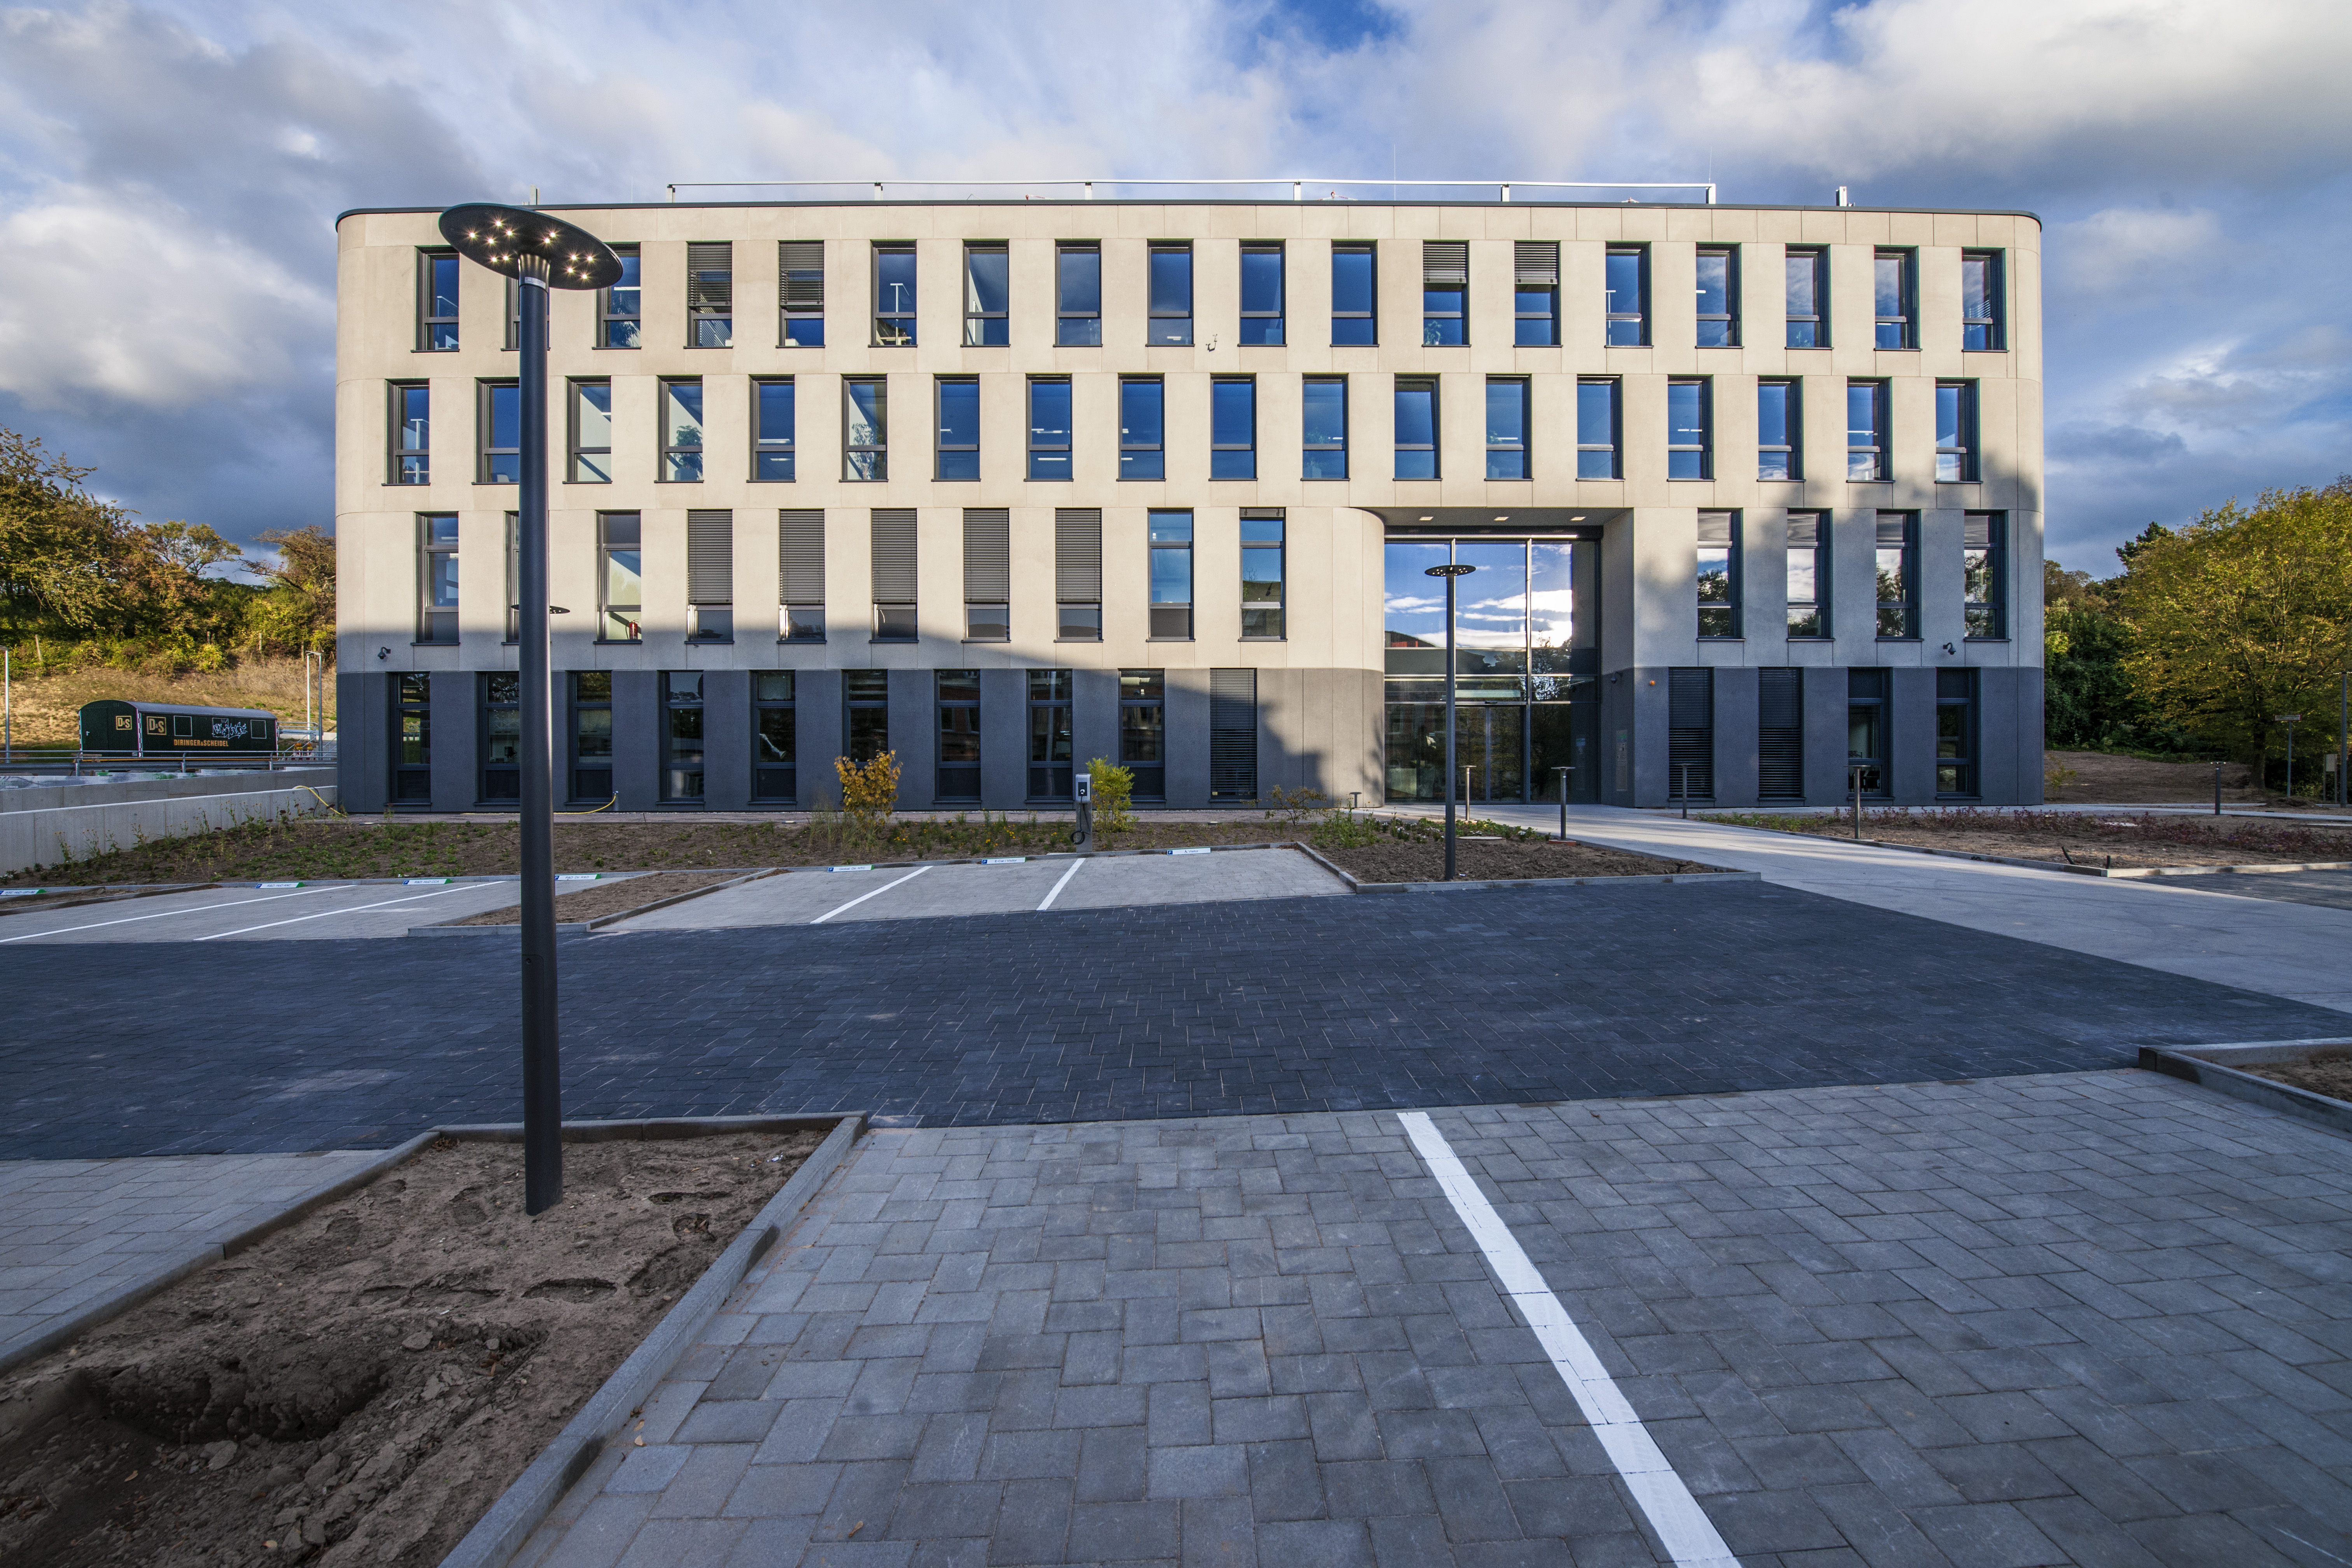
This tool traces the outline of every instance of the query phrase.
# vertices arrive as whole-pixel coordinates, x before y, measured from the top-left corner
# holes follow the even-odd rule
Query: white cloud
[[[2139,289],[2210,269],[2212,250],[2223,242],[2223,228],[2216,214],[2209,210],[2110,206],[2074,222],[2052,226],[2046,242],[2053,287],[2098,292],[2127,285]]]

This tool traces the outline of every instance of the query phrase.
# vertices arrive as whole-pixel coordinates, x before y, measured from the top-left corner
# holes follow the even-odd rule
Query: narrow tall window
[[[1783,667],[1759,668],[1758,735],[1759,751],[1758,794],[1762,800],[1801,800],[1803,796],[1803,669]]]
[[[1848,671],[1849,704],[1848,785],[1865,796],[1883,796],[1888,794],[1890,745],[1887,716],[1889,672],[1883,668],[1853,668]]]
[[[1303,479],[1345,479],[1348,476],[1347,444],[1347,384],[1344,377],[1307,377],[1303,383]]]
[[[1517,377],[1490,377],[1486,383],[1486,478],[1490,479],[1525,479],[1531,477],[1529,448],[1529,381]]]
[[[567,799],[580,805],[605,805],[613,799],[612,674],[608,671],[578,671],[569,675]]]
[[[1559,343],[1558,318],[1559,249],[1558,242],[1518,241],[1515,243],[1515,345],[1521,346],[1552,346]]]
[[[752,671],[751,678],[754,730],[752,798],[759,801],[789,802],[797,799],[795,672],[786,671]]]
[[[1097,509],[1057,509],[1055,513],[1055,546],[1056,640],[1099,641],[1102,634],[1101,511]]]
[[[1063,244],[1056,249],[1056,344],[1062,346],[1098,346],[1101,342],[1101,258],[1098,245]]]
[[[888,671],[885,669],[849,669],[843,675],[845,752],[853,763],[862,766],[890,749],[888,727]]]
[[[661,799],[666,803],[699,804],[704,797],[704,715],[701,671],[666,671],[662,673],[661,752],[662,781]]]
[[[819,509],[796,509],[779,511],[779,575],[780,641],[823,643],[825,637],[824,513]]]
[[[940,377],[935,382],[938,429],[935,449],[935,477],[941,481],[980,479],[980,384],[977,376]]]
[[[1971,640],[1997,640],[2008,637],[2006,620],[2008,568],[2005,514],[1996,512],[1971,512],[1964,514],[1963,559],[1965,637]]]
[[[1740,637],[1740,573],[1738,513],[1727,511],[1702,511],[1698,514],[1696,575],[1696,634],[1700,638],[1737,638]]]
[[[1192,342],[1192,253],[1191,244],[1182,242],[1154,242],[1149,247],[1148,309],[1147,341],[1150,345],[1171,346],[1190,345]]]
[[[877,377],[844,377],[844,480],[848,481],[882,481],[887,479],[887,380]]]
[[[505,289],[505,316],[503,349],[507,352],[517,352],[520,346],[521,301],[520,282],[516,278],[504,279]]]
[[[521,737],[519,676],[512,672],[490,672],[480,675],[478,800],[507,805],[519,803],[520,795],[520,770]]]
[[[1917,637],[1917,603],[1916,519],[1912,513],[1879,512],[1876,519],[1875,574],[1877,604],[1876,634],[1880,639],[1909,639]]]
[[[1649,342],[1647,310],[1648,282],[1647,247],[1612,246],[1605,254],[1606,326],[1604,342],[1610,346],[1641,346]]]
[[[1874,257],[1874,289],[1875,315],[1875,347],[1882,350],[1906,350],[1917,347],[1915,328],[1915,253],[1908,250],[1879,250]]]
[[[1258,798],[1256,668],[1251,668],[1211,669],[1210,797],[1213,801],[1254,802]]]
[[[713,348],[732,346],[731,242],[700,243],[688,244],[688,304],[689,347]]]
[[[599,641],[635,642],[642,640],[643,592],[640,514],[633,513],[601,513],[598,520],[600,561],[599,582],[602,616]]]
[[[965,346],[1002,346],[1009,344],[1009,251],[1005,243],[967,243],[964,254]]]
[[[427,384],[421,383],[394,383],[389,389],[391,439],[390,482],[405,485],[423,485],[430,482],[430,395]]]
[[[1066,669],[1032,669],[1027,672],[1028,758],[1027,795],[1031,799],[1066,800],[1072,798],[1074,755],[1072,712],[1072,672]]]
[[[392,676],[393,755],[389,794],[392,803],[411,806],[430,805],[431,792],[430,675],[424,673],[396,673]]]
[[[1440,477],[1438,400],[1440,385],[1436,377],[1398,377],[1394,392],[1394,478],[1401,479],[1434,479]]]
[[[699,482],[704,479],[703,388],[700,379],[662,381],[660,386],[662,462],[661,478],[666,482]]]
[[[1706,668],[1671,669],[1668,673],[1668,797],[1678,800],[1712,799],[1715,732],[1713,729],[1713,689],[1715,670]]]
[[[504,588],[505,616],[504,640],[510,645],[519,642],[520,619],[520,512],[509,511],[504,514]]]
[[[1668,384],[1668,479],[1688,480],[1712,479],[1711,382],[1705,379],[1670,381]]]
[[[1154,638],[1190,639],[1193,634],[1192,513],[1188,510],[1154,510],[1149,513],[1150,616],[1149,636]]]
[[[963,566],[967,641],[1004,641],[1010,638],[1009,606],[1011,573],[1009,543],[1009,511],[1004,509],[966,509],[963,513]]]
[[[1881,481],[1890,478],[1886,437],[1886,384],[1874,381],[1849,381],[1847,405],[1849,481]]]
[[[1974,760],[1978,750],[1977,694],[1978,670],[1963,668],[1945,668],[1937,669],[1937,792],[1939,796],[1972,797],[1979,794]]]
[[[478,383],[478,482],[494,484],[519,484],[520,470],[520,389],[516,382],[486,382]]]
[[[1164,670],[1157,669],[1122,669],[1119,673],[1119,764],[1129,771],[1133,778],[1132,797],[1138,800],[1164,800],[1166,755]]]
[[[1697,250],[1696,261],[1696,345],[1701,347],[1733,347],[1738,345],[1737,247],[1703,247]]]
[[[944,802],[978,802],[982,795],[981,678],[978,669],[943,669],[934,672],[938,721],[936,799]]]
[[[792,378],[754,380],[752,386],[754,427],[752,479],[758,481],[788,482],[796,479],[796,384]]]
[[[780,309],[781,322],[780,345],[787,347],[824,347],[824,241],[781,241],[779,247]]]
[[[1620,453],[1619,382],[1614,379],[1580,380],[1578,384],[1578,479],[1616,479],[1622,478]]]
[[[418,319],[416,348],[427,352],[456,351],[459,346],[459,258],[452,251],[425,250],[418,252]]]
[[[1424,241],[1423,247],[1423,344],[1429,346],[1455,345],[1466,343],[1466,299],[1468,247],[1465,241]]]
[[[2005,348],[2003,312],[2004,294],[2000,251],[1963,252],[1961,266],[1962,349],[1969,351],[1998,351]]]
[[[1936,479],[1940,482],[1974,482],[1979,479],[1978,447],[1977,388],[1973,382],[1938,382],[1936,387],[1937,460]]]
[[[1377,289],[1375,245],[1371,242],[1335,242],[1331,248],[1332,345],[1337,346],[1365,346],[1377,344]]]
[[[1212,381],[1212,429],[1211,479],[1255,479],[1255,382],[1250,377],[1217,377]]]
[[[917,513],[911,509],[874,509],[870,521],[872,602],[874,606],[873,638],[877,641],[913,641],[919,636]]]
[[[640,264],[638,248],[634,246],[613,247],[622,268],[618,280],[598,292],[599,335],[597,341],[599,348],[636,349],[642,346]]]
[[[1120,479],[1158,480],[1164,479],[1164,388],[1159,377],[1126,377],[1119,384],[1120,450],[1119,471]]]
[[[1279,510],[1244,510],[1239,522],[1242,552],[1242,628],[1244,640],[1280,640],[1286,637],[1286,514]]]
[[[1241,302],[1237,342],[1244,346],[1281,346],[1285,341],[1285,249],[1281,241],[1268,242],[1244,242],[1241,247]]]
[[[572,392],[569,426],[570,457],[569,478],[572,483],[609,483],[612,479],[612,387],[609,380],[579,381],[569,383]]]
[[[913,347],[917,341],[917,276],[915,246],[905,243],[877,243],[873,247],[873,342],[875,346]]]
[[[1790,512],[1787,519],[1786,567],[1787,637],[1793,638],[1825,638],[1831,635],[1829,585],[1828,514],[1818,512]]]
[[[732,511],[728,510],[690,510],[687,515],[688,641],[732,642]]]
[[[1032,377],[1028,384],[1029,418],[1027,477],[1032,480],[1067,481],[1072,478],[1072,383],[1066,378]]]
[[[418,517],[420,609],[416,641],[430,644],[456,644],[459,639],[458,617],[459,598],[458,520],[455,514],[425,514]]]
[[[1827,306],[1827,252],[1820,249],[1791,247],[1785,256],[1786,347],[1811,348],[1829,346]]]
[[[1759,381],[1758,407],[1759,453],[1758,478],[1761,480],[1800,480],[1802,477],[1801,447],[1801,387],[1798,381]]]

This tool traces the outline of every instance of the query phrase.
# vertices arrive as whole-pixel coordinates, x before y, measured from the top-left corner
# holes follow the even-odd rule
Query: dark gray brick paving
[[[2342,1034],[2342,1014],[1788,889],[1744,884],[1332,898],[596,938],[564,948],[565,1109],[579,1118],[865,1110],[937,1126],[1438,1106],[1956,1079],[2125,1066],[2137,1044]],[[382,1146],[436,1121],[512,1121],[519,1113],[512,957],[494,943],[389,940],[267,943],[1,948],[0,1152],[34,1158]],[[1841,1281],[1854,1305],[1905,1292],[1900,1272],[1932,1264],[1934,1238],[1889,1230],[1886,1271]],[[1822,1218],[1849,1215],[1860,1197],[1824,1194]],[[2125,1283],[2160,1312],[2185,1301]],[[1289,1272],[1278,1257],[1254,1279]]]
[[[524,1552],[521,1564],[585,1568],[702,1552],[729,1563],[964,1563],[1650,1564],[1658,1560],[1619,1479],[1391,1115],[1350,1114],[876,1133],[646,1408],[646,1447],[601,1460]],[[2109,1072],[1686,1100],[1441,1110],[1436,1121],[1566,1304],[1711,1520],[1748,1568],[1839,1564],[2323,1564],[2352,1558],[2352,1175],[2331,1134],[2147,1074]],[[2195,1281],[2196,1293],[2151,1304],[2112,1282]]]

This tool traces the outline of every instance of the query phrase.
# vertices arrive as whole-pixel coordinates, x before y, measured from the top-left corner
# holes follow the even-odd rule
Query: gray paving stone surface
[[[1646,1563],[1661,1560],[1622,1482],[1390,1112],[875,1132],[517,1561],[571,1568],[615,1563]],[[1675,1100],[1441,1110],[1433,1117],[1717,1529],[1745,1564],[2328,1563],[2352,1559],[2352,1174],[2332,1134],[2152,1075],[2126,1071]]]
[[[2338,1012],[1764,883],[1327,897],[590,937],[562,946],[565,1110],[575,1118],[864,1110],[932,1125],[1415,1107],[1982,1077],[2128,1065],[2138,1046],[2339,1035]],[[420,940],[280,943],[267,949],[269,1005],[183,1009],[162,1029],[152,1011],[113,997],[210,995],[258,949],[229,942],[142,944],[133,993],[121,949],[33,943],[0,948],[0,1150],[19,1158],[381,1147],[436,1123],[519,1118],[515,950],[509,942]]]

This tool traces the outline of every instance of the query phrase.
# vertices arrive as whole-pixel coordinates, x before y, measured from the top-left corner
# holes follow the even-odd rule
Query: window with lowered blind
[[[1466,297],[1468,247],[1465,241],[1424,241],[1423,246],[1423,342],[1425,346],[1457,345],[1466,342]]]
[[[871,513],[871,575],[874,620],[873,638],[877,641],[912,641],[918,637],[918,550],[916,512],[911,509],[874,509]]]
[[[967,641],[1004,641],[1010,638],[1009,612],[1010,582],[1009,510],[1001,509],[966,509],[963,513],[963,562]]]
[[[688,641],[728,642],[732,641],[732,512],[726,510],[692,510],[687,513]]]
[[[697,243],[688,244],[688,347],[706,348],[732,346],[732,289],[731,242]]]
[[[1102,629],[1101,511],[1097,509],[1055,509],[1055,584],[1057,609],[1057,640],[1100,641]]]
[[[823,241],[782,241],[779,246],[781,347],[824,347],[824,267]]]
[[[1803,797],[1803,759],[1802,668],[1773,668],[1759,669],[1759,797],[1769,800],[1796,800]]]
[[[1714,794],[1713,672],[1711,668],[1671,668],[1668,673],[1668,787],[1670,798],[1679,800],[1711,799]]]
[[[1211,672],[1211,718],[1210,794],[1213,800],[1253,803],[1258,796],[1256,668],[1213,668]]]
[[[779,512],[779,573],[780,640],[820,643],[825,640],[825,593],[824,512],[820,510],[783,510]]]
[[[1558,242],[1515,242],[1515,343],[1518,346],[1552,346],[1559,343],[1558,315],[1559,250]]]

